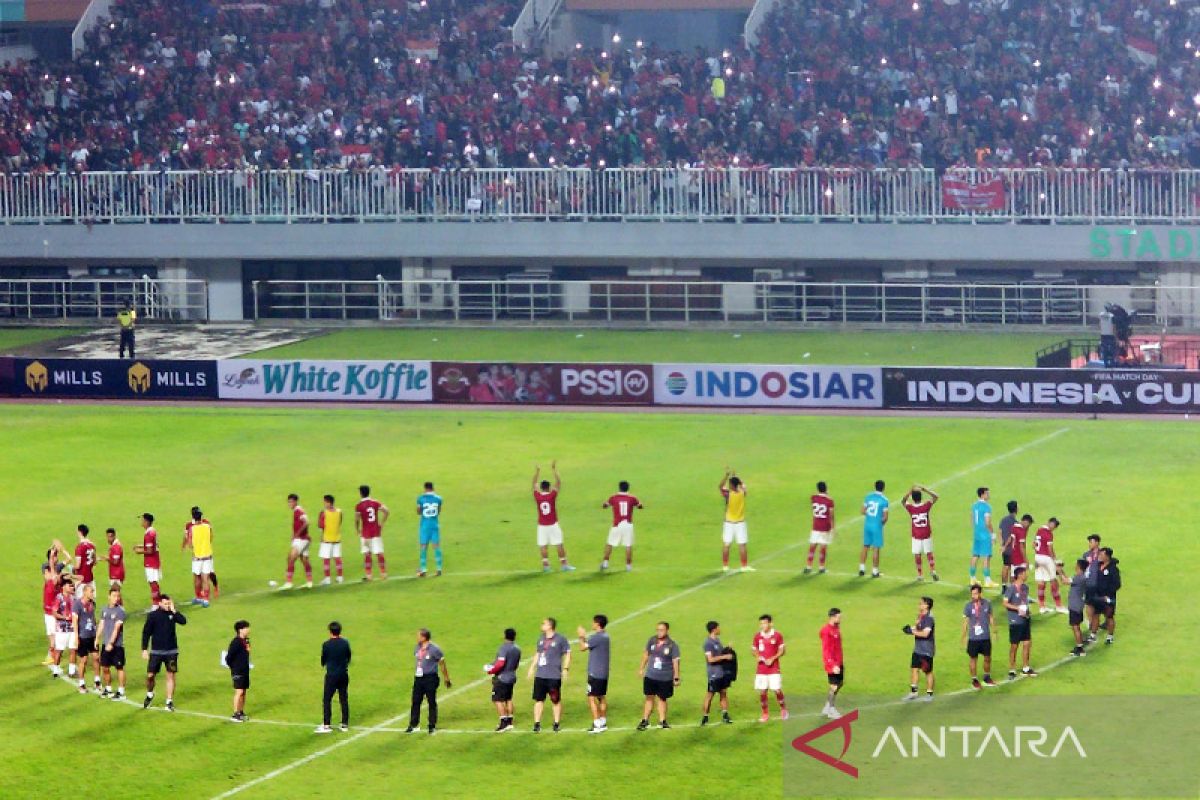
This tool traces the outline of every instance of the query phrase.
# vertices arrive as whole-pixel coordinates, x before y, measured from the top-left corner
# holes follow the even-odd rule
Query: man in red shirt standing
[[[296,561],[300,560],[304,566],[306,578],[305,588],[312,589],[312,568],[308,553],[311,542],[309,535],[309,521],[306,513],[299,503],[298,494],[290,493],[287,499],[288,505],[292,512],[292,538],[287,561],[286,579],[280,590],[289,590],[293,588],[293,581]]]
[[[611,496],[603,503],[602,508],[611,508],[613,516],[613,525],[609,533],[600,567],[602,571],[608,569],[611,552],[615,546],[624,546],[626,557],[626,571],[632,571],[632,552],[634,540],[633,510],[644,508],[636,496],[629,493],[630,485],[628,481],[619,481],[619,492]]]
[[[123,546],[118,539],[117,534],[114,528],[107,528],[106,537],[109,547],[107,556],[100,559],[107,562],[110,578],[110,588],[120,588],[125,580],[125,568]]]
[[[160,598],[161,566],[160,554],[157,542],[157,533],[153,527],[154,517],[151,513],[143,513],[140,518],[141,523],[144,530],[143,543],[135,546],[135,552],[144,556],[144,562],[145,576],[150,588],[152,603],[152,609],[157,606]]]
[[[387,580],[387,574],[382,535],[382,527],[388,518],[390,513],[387,506],[370,496],[370,487],[362,484],[359,488],[361,500],[355,505],[355,521],[361,544],[361,551],[364,557],[364,581],[372,581],[372,555],[376,556],[381,580]]]
[[[1053,543],[1055,531],[1059,525],[1059,521],[1052,516],[1043,526],[1039,527],[1035,535],[1035,575],[1039,608],[1040,614],[1059,613],[1066,614],[1067,610],[1062,604],[1058,581],[1059,568]],[[1055,603],[1054,611],[1046,607],[1045,601],[1046,583],[1050,584],[1052,596]]]
[[[1013,524],[1010,539],[1010,557],[1011,567],[1014,572],[1017,567],[1028,567],[1026,552],[1026,546],[1029,530],[1033,525],[1034,521],[1031,515],[1025,514],[1018,523]]]
[[[812,522],[806,566],[803,574],[811,573],[815,555],[819,554],[819,573],[825,575],[827,548],[832,541],[834,525],[834,501],[827,495],[827,483],[821,480],[817,484],[817,493],[811,496]]]
[[[930,571],[933,581],[938,581],[933,550],[930,516],[930,511],[939,498],[935,492],[921,485],[914,485],[902,500],[902,505],[911,517],[912,553],[914,557],[918,582],[923,582],[924,578],[923,574],[922,555],[927,556]],[[924,499],[924,493],[928,493],[929,499]]]
[[[549,555],[549,547],[554,545],[557,549],[561,571],[573,571],[574,567],[569,564],[564,544],[563,535],[558,518],[556,503],[561,487],[561,479],[556,467],[556,461],[552,461],[551,467],[555,480],[552,488],[550,481],[546,480],[539,481],[540,466],[535,467],[535,472],[532,481],[532,489],[537,515],[537,542],[540,552],[543,572],[550,572]]]
[[[77,527],[78,543],[74,552],[74,572],[79,576],[76,587],[77,598],[82,598],[84,587],[89,585],[95,590],[94,577],[94,568],[97,561],[97,553],[95,545],[88,538],[90,533],[89,526],[80,523]]]
[[[752,645],[757,661],[754,687],[760,694],[761,715],[758,721],[765,722],[769,721],[768,701],[768,691],[774,691],[782,720],[788,720],[788,714],[784,694],[782,690],[780,660],[785,653],[786,647],[782,635],[773,628],[773,619],[771,615],[765,614],[759,617],[760,630],[753,638]]]
[[[840,630],[840,609],[835,607],[828,610],[828,623],[819,630],[819,637],[821,641],[823,664],[827,676],[828,688],[827,701],[820,714],[831,719],[837,719],[842,716],[835,706],[837,696],[844,682],[844,668],[842,642]]]

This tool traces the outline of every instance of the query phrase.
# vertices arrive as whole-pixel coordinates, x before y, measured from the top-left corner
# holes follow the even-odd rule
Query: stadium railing
[[[1200,287],[1078,285],[1072,282],[1018,283],[811,283],[780,281],[762,282],[617,280],[561,281],[532,276],[496,280],[252,281],[252,317],[258,319],[504,322],[551,321],[569,323],[699,323],[941,325],[1010,325],[1075,328],[1094,325],[1106,302],[1122,302],[1135,316],[1135,325],[1153,325],[1155,329],[1200,330]]]
[[[953,170],[940,174],[929,168],[867,169],[848,168],[750,169],[742,168],[480,169],[435,170],[370,167],[361,169],[72,172],[0,175],[0,221],[5,224],[114,223],[350,223],[403,221],[610,220],[718,222],[1057,223],[1146,222],[1200,222],[1200,170],[1105,170],[1075,169]]]
[[[111,319],[127,303],[132,303],[139,313],[139,320],[191,322],[208,320],[208,293],[206,280],[161,279],[144,276],[139,278],[4,279],[0,280],[0,320],[33,320],[37,321],[66,320],[81,321]]]

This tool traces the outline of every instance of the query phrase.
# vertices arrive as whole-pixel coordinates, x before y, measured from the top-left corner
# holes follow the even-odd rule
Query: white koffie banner
[[[681,405],[822,408],[882,408],[883,400],[881,369],[874,367],[710,364],[654,364],[654,403],[664,405]]]
[[[223,360],[218,362],[218,389],[220,399],[249,400],[281,400],[387,402],[430,402],[432,398],[431,361]]]

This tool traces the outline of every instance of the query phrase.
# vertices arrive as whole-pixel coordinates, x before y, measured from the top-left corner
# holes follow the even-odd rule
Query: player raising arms
[[[874,482],[874,491],[866,496],[862,506],[861,513],[864,519],[863,540],[858,573],[859,577],[864,577],[868,554],[872,555],[872,578],[881,577],[880,566],[880,558],[883,545],[883,532],[889,516],[889,501],[883,493],[885,486],[883,479]]]
[[[319,556],[323,563],[323,579],[320,585],[325,586],[330,585],[331,571],[330,561],[334,560],[336,567],[336,580],[340,585],[343,581],[343,564],[341,548],[341,535],[342,513],[341,509],[336,507],[334,497],[328,494],[323,496],[324,506],[319,515],[318,526],[322,533],[319,551]]]
[[[160,595],[161,569],[161,558],[157,542],[157,533],[153,526],[154,516],[149,513],[143,513],[140,518],[141,523],[144,530],[143,543],[135,546],[135,552],[144,556],[144,565],[145,577],[150,589],[152,604],[151,611],[158,605]]]
[[[390,513],[387,506],[370,496],[370,486],[361,484],[359,488],[361,500],[355,505],[355,526],[361,540],[361,552],[364,557],[364,581],[372,581],[372,554],[377,558],[381,580],[387,580],[386,564],[382,536],[382,527],[388,518]]]
[[[818,492],[811,496],[812,522],[806,566],[803,574],[811,573],[815,555],[819,554],[819,574],[826,574],[826,564],[827,548],[831,543],[835,525],[834,518],[834,502],[827,492],[827,485],[825,481],[819,481],[816,487]]]
[[[1035,560],[1035,578],[1037,586],[1037,596],[1040,614],[1059,613],[1066,614],[1067,610],[1062,604],[1058,581],[1059,568],[1056,562],[1056,556],[1053,543],[1055,531],[1059,525],[1059,521],[1051,516],[1044,525],[1038,528],[1034,538]],[[1055,607],[1053,611],[1045,606],[1046,583],[1050,584]]]
[[[541,473],[540,466],[535,466],[535,472],[532,479],[532,491],[537,513],[537,528],[536,535],[542,563],[542,572],[550,572],[549,553],[549,546],[556,546],[562,572],[571,571],[575,568],[569,564],[563,541],[563,535],[559,522],[556,504],[561,488],[561,479],[556,467],[556,461],[551,461],[551,468],[554,478],[553,488],[549,480],[538,481]],[[609,553],[606,549],[606,560]]]
[[[600,567],[601,571],[609,568],[609,559],[614,547],[621,546],[625,547],[626,563],[626,571],[632,571],[632,556],[634,539],[633,510],[644,508],[636,496],[629,494],[630,485],[628,481],[619,481],[618,492],[611,496],[602,504],[602,508],[611,508],[613,515],[613,525],[609,533]]]
[[[211,523],[206,519],[198,505],[191,508],[191,519],[186,523],[184,536],[181,549],[192,548],[192,571],[194,582],[194,597],[191,604],[209,607],[209,578],[213,579],[213,586],[216,587],[215,576],[213,569],[213,531]]]
[[[969,583],[976,583],[977,562],[982,561],[983,567],[983,588],[995,588],[996,584],[991,581],[990,563],[993,552],[993,546],[996,536],[993,528],[992,511],[990,504],[990,490],[986,487],[978,487],[977,492],[977,500],[971,507],[973,534],[972,552],[969,565]]]
[[[287,559],[286,580],[279,590],[289,590],[293,588],[293,581],[296,561],[300,560],[304,567],[306,578],[305,588],[312,588],[312,570],[309,554],[311,542],[309,531],[309,520],[305,511],[299,504],[298,494],[292,493],[287,496],[288,505],[292,512],[292,539]]]
[[[726,467],[725,474],[718,488],[725,501],[725,512],[722,539],[722,569],[727,572],[729,568],[729,558],[731,546],[735,541],[738,547],[742,572],[751,572],[755,569],[748,564],[748,537],[745,513],[747,491],[745,483],[730,468]]]
[[[425,577],[427,573],[427,548],[432,544],[434,548],[436,575],[441,576],[443,569],[443,558],[440,543],[440,515],[443,505],[443,498],[434,491],[434,483],[426,481],[424,485],[424,492],[417,499],[416,511],[420,519],[419,528],[419,541],[420,549],[418,577]]]
[[[931,531],[930,511],[939,498],[934,491],[921,485],[914,485],[903,498],[902,504],[911,518],[912,553],[914,557],[918,582],[923,581],[922,554],[927,557],[932,581],[940,580],[936,570]],[[929,494],[929,499],[924,499],[924,493]]]

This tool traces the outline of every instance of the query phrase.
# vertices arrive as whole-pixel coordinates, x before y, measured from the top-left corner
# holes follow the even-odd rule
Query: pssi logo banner
[[[429,402],[432,398],[431,363],[427,361],[407,361],[223,360],[218,363],[220,399],[263,400],[299,400],[377,402]]]
[[[933,702],[900,700],[896,697],[843,696],[837,701],[842,717],[835,719],[797,713],[798,708],[820,709],[825,695],[790,702],[793,718],[784,724],[783,786],[785,796],[816,798],[892,797],[1053,798],[1143,797],[1148,798],[1196,797],[1200,779],[1200,734],[1195,723],[1200,706],[1197,696],[1025,696],[1022,692],[983,692],[939,694]]]
[[[680,405],[840,408],[882,408],[881,369],[873,367],[703,364],[655,364],[654,369],[654,400],[655,404]]]
[[[560,403],[586,405],[650,405],[653,398],[652,367],[644,364],[572,363],[528,363],[434,362],[434,401],[454,403],[521,404],[551,404]]]
[[[83,359],[15,359],[11,388],[17,396],[126,399],[217,399],[216,362],[210,361]]]

